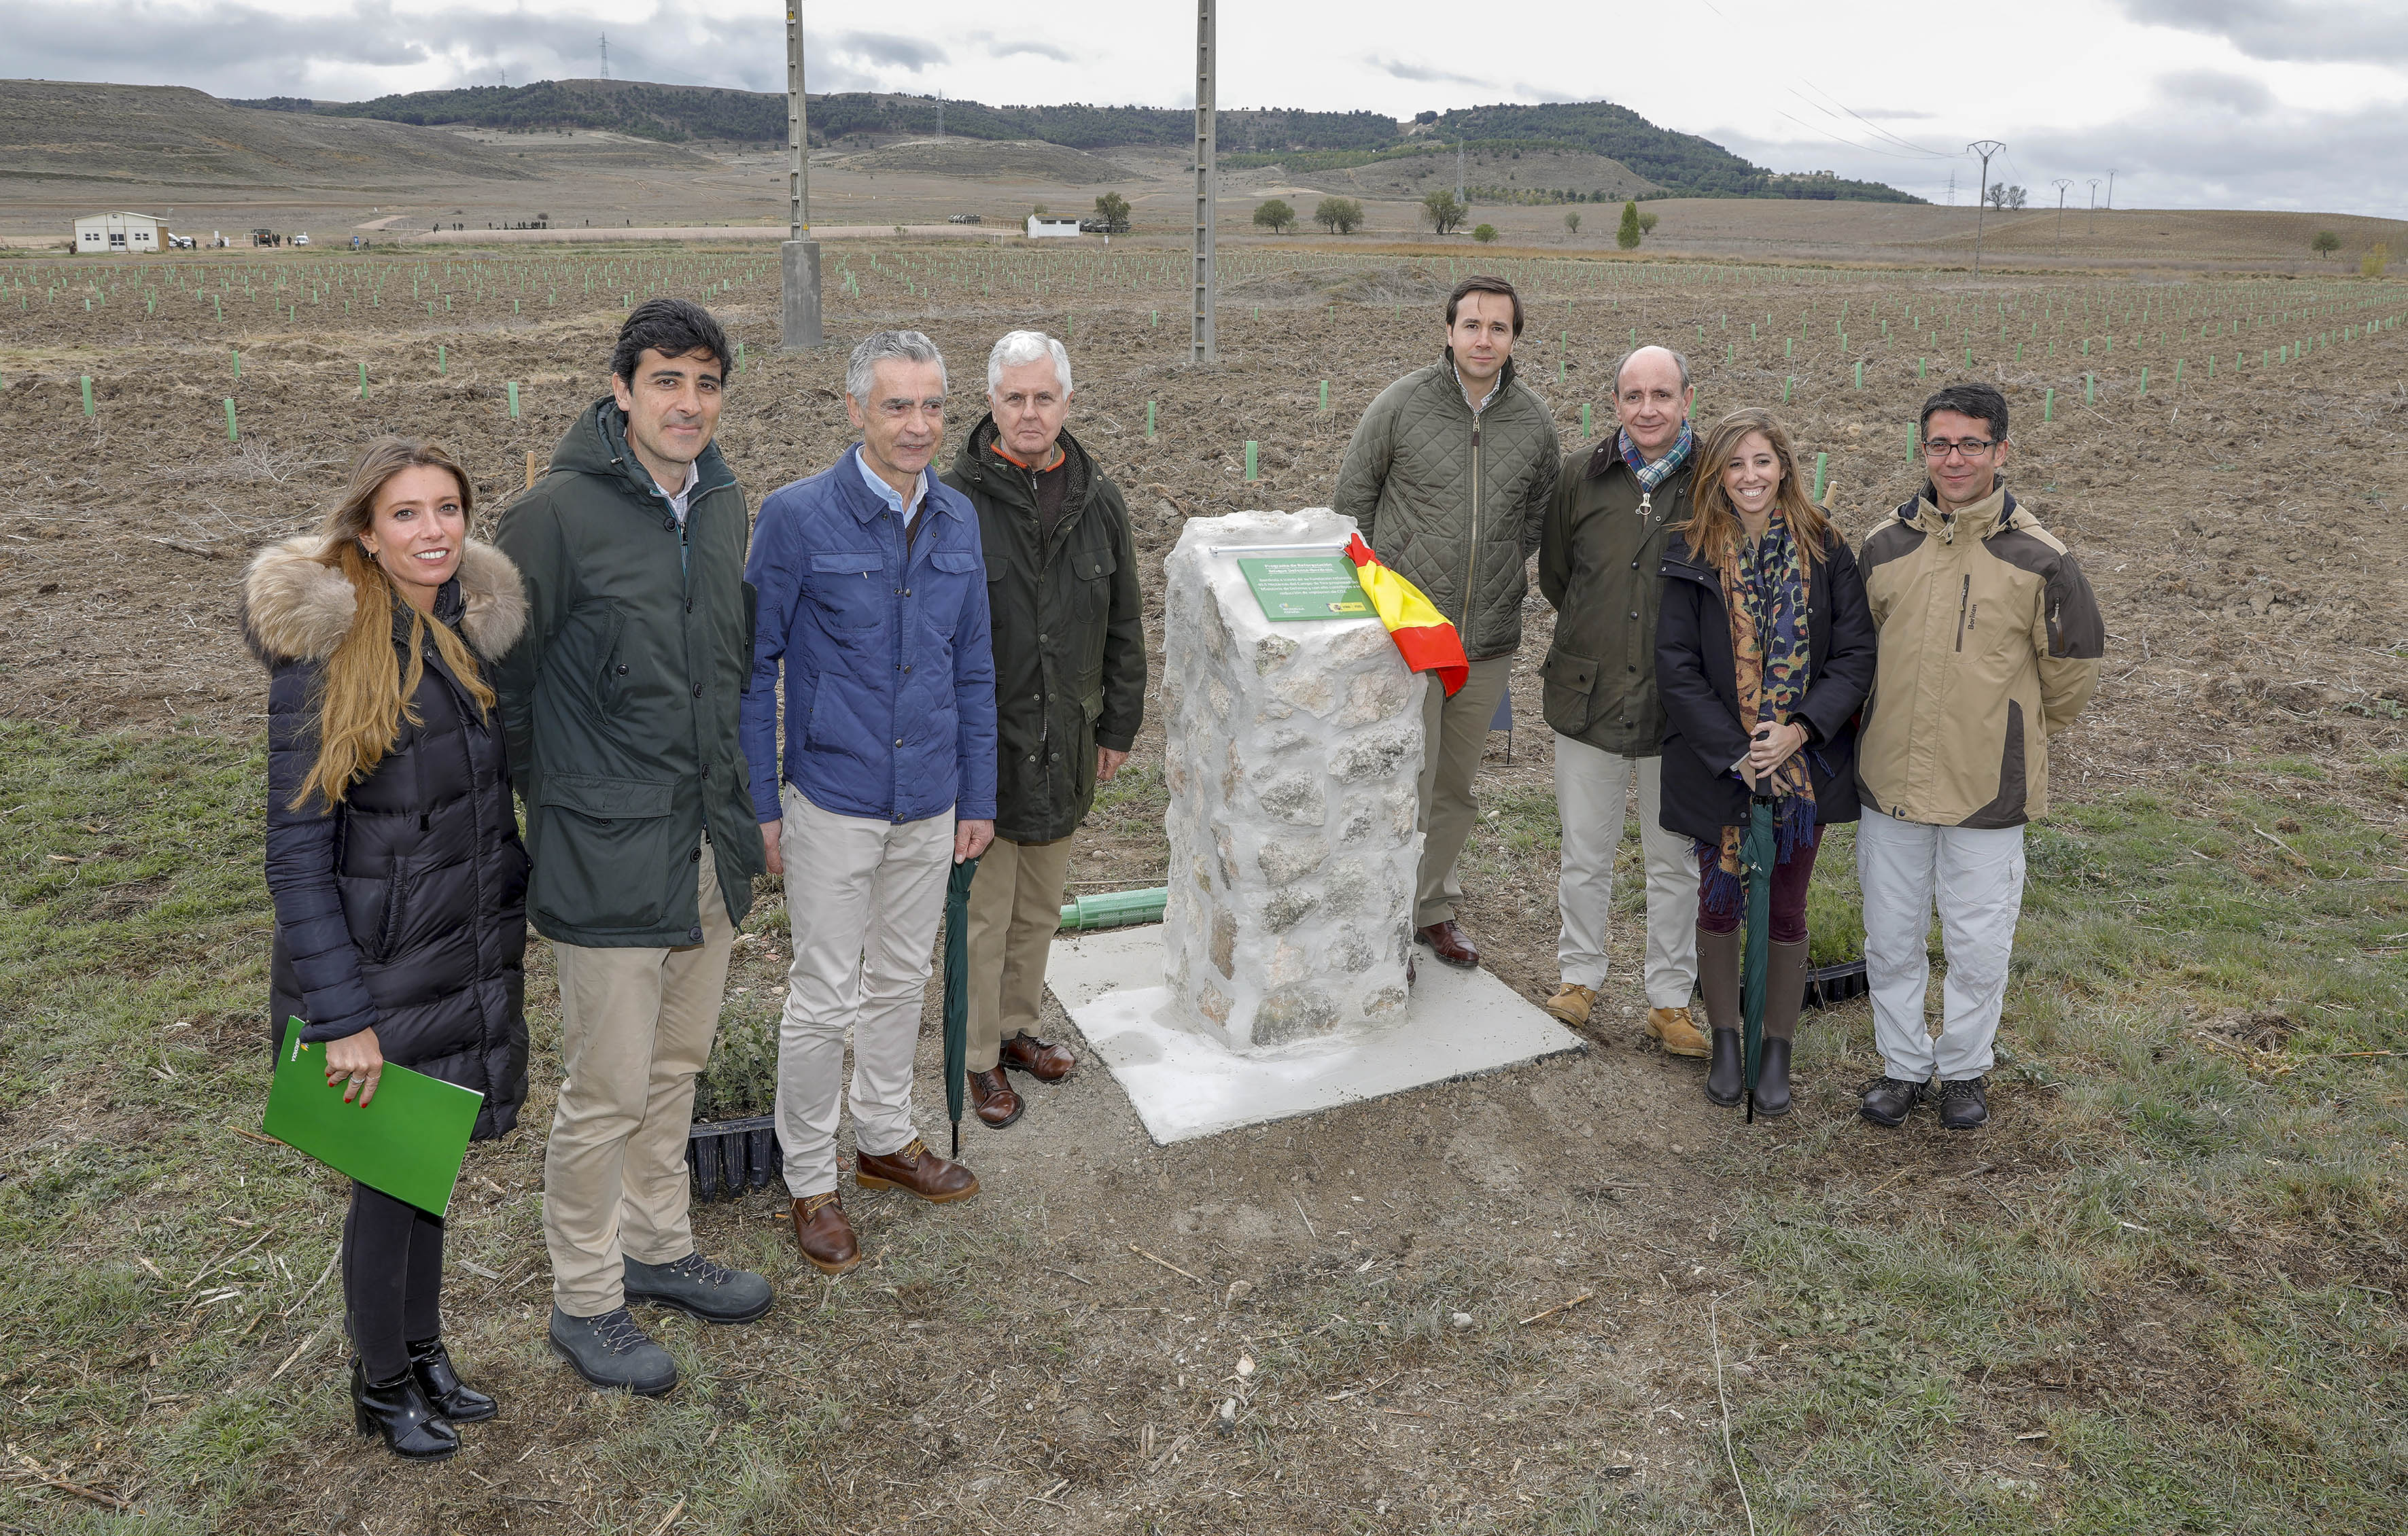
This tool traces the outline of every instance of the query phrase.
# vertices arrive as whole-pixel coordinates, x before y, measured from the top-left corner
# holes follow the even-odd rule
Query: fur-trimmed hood
[[[341,569],[321,563],[324,536],[312,532],[267,547],[252,559],[242,582],[240,622],[246,644],[265,664],[288,660],[321,662],[331,656],[350,629],[356,609],[354,591]],[[527,612],[523,584],[515,564],[493,545],[471,539],[465,541],[455,577],[463,606],[458,628],[470,649],[488,661],[496,660],[515,643],[525,627]]]

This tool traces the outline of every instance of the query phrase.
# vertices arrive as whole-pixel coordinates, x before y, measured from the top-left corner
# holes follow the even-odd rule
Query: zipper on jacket
[[[1962,578],[1963,583],[1960,593],[1960,606],[1955,651],[1961,653],[1964,648],[1963,642],[1970,602],[1970,572]]]
[[[1023,466],[1029,488],[1031,519],[1037,537],[1033,542],[1038,552],[1035,573],[1038,612],[1041,615],[1044,610],[1049,570],[1049,541],[1044,524],[1039,484],[1039,474],[1036,469]],[[1039,733],[1037,756],[1041,770],[1046,765],[1050,735],[1050,682],[1044,664],[1044,647],[1039,645],[1038,659],[1039,692]]]
[[[1466,585],[1462,596],[1462,626],[1467,630],[1473,612],[1481,509],[1483,504],[1482,482],[1482,409],[1476,408],[1472,410],[1471,452],[1471,503],[1468,544]]]

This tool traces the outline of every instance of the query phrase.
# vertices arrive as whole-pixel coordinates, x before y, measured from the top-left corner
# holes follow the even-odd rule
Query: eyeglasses
[[[1993,440],[1969,439],[1958,441],[1933,439],[1923,444],[1924,456],[1935,460],[1944,460],[1954,454],[1960,453],[1968,459],[1978,457],[1997,445]]]

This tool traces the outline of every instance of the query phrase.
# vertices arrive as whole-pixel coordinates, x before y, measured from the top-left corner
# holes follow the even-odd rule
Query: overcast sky
[[[1778,171],[1829,169],[1942,199],[1968,201],[1978,172],[1962,150],[1975,137],[2005,140],[1990,179],[2027,186],[2033,206],[2055,203],[2054,178],[2073,178],[2068,206],[2082,207],[2112,168],[2115,206],[2300,208],[2408,216],[2408,0],[2037,0],[1965,8],[1876,0],[1803,7],[1791,0],[1675,0],[1614,7],[1495,0],[1471,7],[1426,0],[1224,0],[1221,105],[1378,110],[1394,116],[1488,103],[1612,99],[1661,125],[1704,136]],[[604,33],[614,78],[774,90],[782,87],[781,9],[754,0],[48,0],[18,7],[0,39],[0,76],[189,85],[224,96],[287,94],[345,100],[415,89],[594,75]],[[810,90],[939,93],[992,103],[1193,104],[1194,15],[1186,6],[1086,0],[1009,6],[938,0],[895,8],[806,0]]]

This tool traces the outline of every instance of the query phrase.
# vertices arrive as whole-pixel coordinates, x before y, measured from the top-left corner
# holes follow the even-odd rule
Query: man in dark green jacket
[[[552,942],[561,994],[563,1081],[546,1152],[544,1225],[553,1278],[552,1346],[594,1385],[656,1396],[676,1385],[675,1363],[631,1321],[629,1301],[668,1305],[714,1322],[748,1322],[771,1305],[767,1282],[699,1256],[688,1217],[685,1156],[695,1080],[710,1050],[735,932],[765,861],[738,739],[738,701],[752,671],[752,595],[741,579],[750,528],[743,495],[712,441],[730,351],[718,323],[690,301],[655,299],[636,309],[621,331],[611,362],[611,395],[588,409],[564,437],[544,476],[504,512],[494,540],[520,567],[528,598],[528,625],[494,679],[513,779],[525,802],[529,921]]]
[[[1073,833],[1092,804],[1096,785],[1116,774],[1140,731],[1147,673],[1140,596],[1128,513],[1119,490],[1065,427],[1073,392],[1069,360],[1063,343],[1040,332],[1018,331],[998,340],[988,360],[989,415],[973,429],[944,481],[976,505],[986,567],[997,696],[997,789],[996,834],[973,882],[969,912],[968,1088],[976,1114],[998,1129],[1019,1119],[1024,1104],[1005,1075],[1007,1066],[1045,1082],[1057,1082],[1076,1065],[1068,1048],[1034,1038],[1050,944],[1058,926]]]
[[[1666,718],[1656,689],[1655,651],[1666,531],[1688,518],[1694,467],[1688,412],[1694,398],[1686,358],[1666,348],[1649,345],[1625,354],[1614,374],[1618,431],[1566,458],[1543,525],[1539,564],[1541,592],[1558,615],[1544,669],[1543,713],[1554,733],[1556,796],[1562,830],[1559,884],[1559,990],[1545,1007],[1574,1027],[1586,1023],[1605,978],[1614,866],[1630,790],[1636,788],[1646,885],[1648,1033],[1674,1055],[1706,1057],[1711,1045],[1687,1008],[1698,971],[1695,922],[1699,876],[1688,840],[1661,826],[1658,797]]]
[[[1472,277],[1459,283],[1446,303],[1446,349],[1441,361],[1398,380],[1376,398],[1355,429],[1340,471],[1333,505],[1351,518],[1382,562],[1415,584],[1457,628],[1470,665],[1466,683],[1449,697],[1434,676],[1427,683],[1419,815],[1426,837],[1412,918],[1417,939],[1452,966],[1477,966],[1478,948],[1455,921],[1462,895],[1455,866],[1476,814],[1470,789],[1520,642],[1526,572],[1557,475],[1558,442],[1548,408],[1514,377],[1510,355],[1525,319],[1512,285],[1494,277]]]

